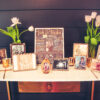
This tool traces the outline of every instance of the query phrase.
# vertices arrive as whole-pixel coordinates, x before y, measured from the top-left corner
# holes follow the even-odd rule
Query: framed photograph
[[[53,65],[53,69],[66,70],[68,70],[68,60],[66,59],[56,59],[55,61],[54,59]]]
[[[98,47],[96,59],[100,60],[100,44]]]
[[[76,56],[75,59],[75,68],[80,69],[85,69],[86,67],[86,56]]]
[[[40,64],[41,64],[44,59],[46,58],[50,60],[50,63],[53,63],[53,60],[56,58],[64,58],[64,28],[35,28],[35,52],[37,56],[37,63]]]
[[[78,56],[83,56],[83,55],[87,57],[88,57],[88,44],[86,43],[74,43],[73,46],[73,57]]]
[[[0,49],[0,64],[2,64],[2,60],[3,58],[7,58],[7,52],[5,48],[4,49]]]
[[[14,71],[21,71],[24,70],[22,71],[29,70],[36,69],[36,55],[33,53],[24,53],[26,54],[21,54],[13,55],[13,61]]]
[[[11,58],[12,60],[12,56],[16,54],[21,54],[26,53],[26,50],[25,43],[21,43],[19,44],[10,44],[10,50]]]
[[[98,71],[100,71],[100,60],[96,59],[92,59],[91,68],[92,69]]]

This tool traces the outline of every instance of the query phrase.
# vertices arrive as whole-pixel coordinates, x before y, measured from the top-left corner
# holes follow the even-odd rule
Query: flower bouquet
[[[13,17],[12,19],[11,17],[12,25],[9,27],[7,27],[7,31],[2,29],[0,29],[0,32],[12,38],[14,44],[15,43],[21,43],[20,37],[24,32],[28,31],[33,32],[34,31],[34,27],[32,26],[31,26],[27,29],[23,31],[20,33],[19,34],[18,24],[21,24],[21,22],[19,22],[19,18],[15,17]]]
[[[91,15],[85,15],[85,21],[87,24],[87,34],[84,38],[85,43],[88,43],[89,45],[89,56],[93,58],[95,57],[95,53],[96,49],[97,46],[100,41],[100,30],[99,32],[100,28],[99,29],[100,25],[100,15],[97,15],[97,12],[92,12]]]

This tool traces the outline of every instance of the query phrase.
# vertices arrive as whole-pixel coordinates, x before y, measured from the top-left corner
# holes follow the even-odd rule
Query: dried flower
[[[92,19],[90,15],[85,15],[85,22],[89,23],[89,21],[90,23]]]
[[[92,12],[91,14],[91,18],[94,19],[96,18],[97,14],[97,12]]]
[[[19,22],[19,18],[15,17],[14,17],[12,18],[11,19],[11,20],[13,24],[11,25],[12,27],[16,25],[17,24],[21,24],[21,22]]]
[[[34,30],[34,28],[35,27],[31,26],[27,29],[31,32],[35,31]]]

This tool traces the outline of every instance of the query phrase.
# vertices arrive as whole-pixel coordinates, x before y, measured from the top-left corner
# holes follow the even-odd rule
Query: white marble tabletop
[[[69,67],[69,70],[65,70],[61,71],[62,70],[58,71],[60,70],[52,70],[50,73],[46,74],[43,73],[40,66],[39,65],[37,70],[25,71],[14,72],[13,70],[6,71],[5,77],[4,77],[3,81],[24,81],[39,82],[62,82],[73,81],[71,82],[76,81],[97,81],[97,79],[94,74],[94,72],[93,74],[89,68],[86,68],[86,70],[80,70],[76,69],[73,67]],[[2,76],[0,75],[1,76],[0,80],[2,80]]]

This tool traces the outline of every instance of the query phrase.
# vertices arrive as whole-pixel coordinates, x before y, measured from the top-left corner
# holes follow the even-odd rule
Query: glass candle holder
[[[68,62],[69,67],[70,66],[74,66],[75,62],[75,58],[73,57],[69,57]]]
[[[9,67],[9,59],[7,58],[3,58],[2,61],[3,67],[5,68]]]
[[[87,67],[90,67],[91,66],[92,58],[87,58]]]

